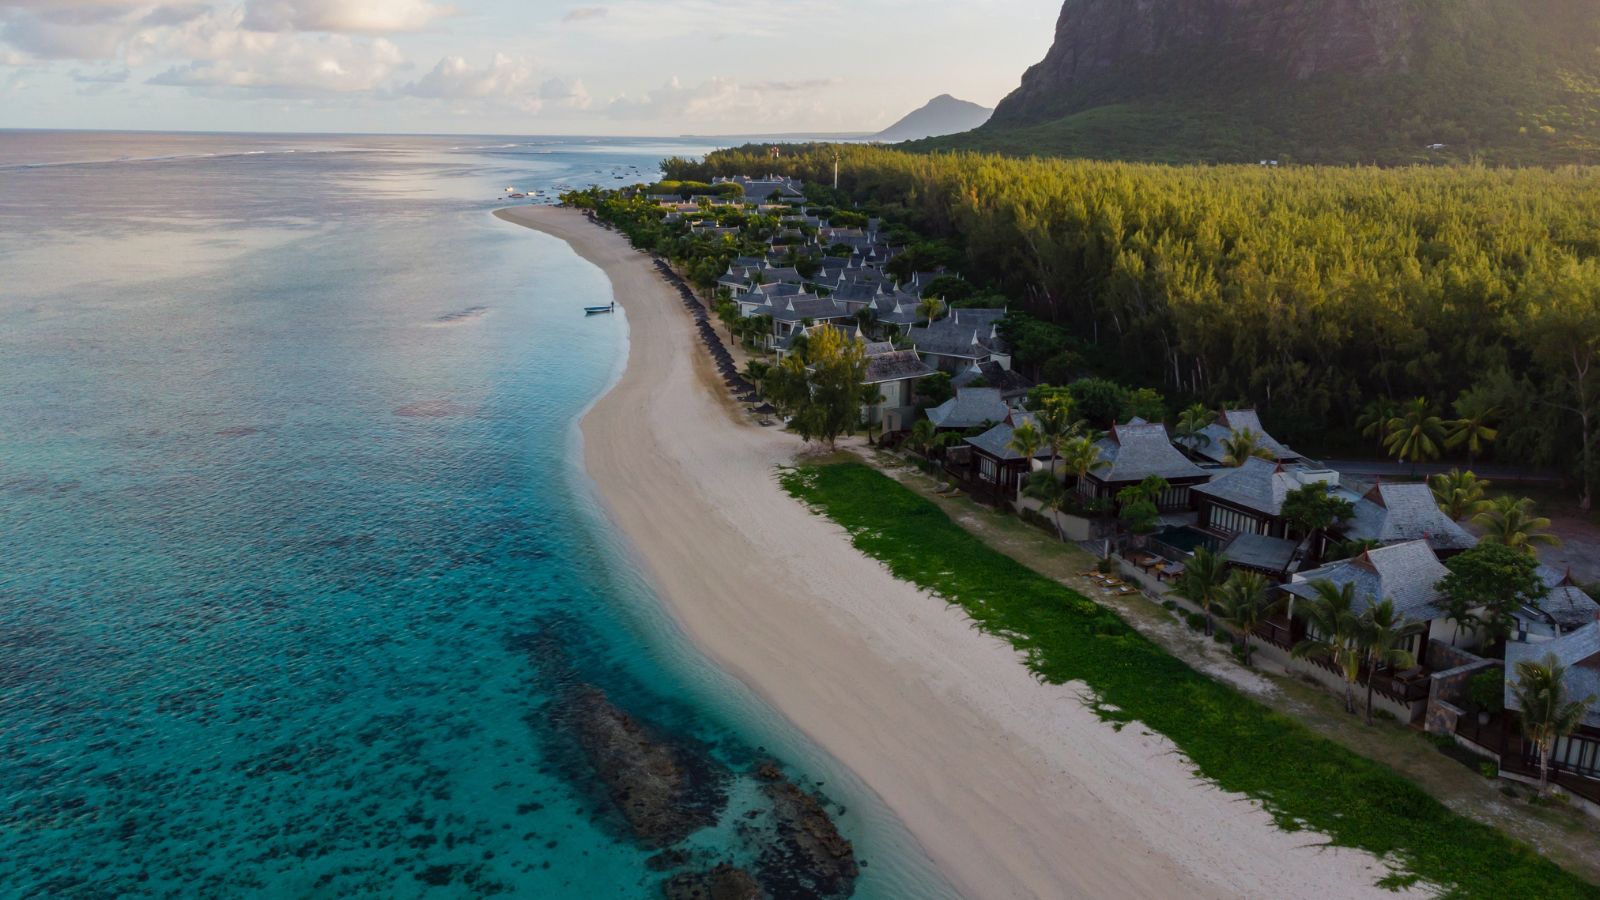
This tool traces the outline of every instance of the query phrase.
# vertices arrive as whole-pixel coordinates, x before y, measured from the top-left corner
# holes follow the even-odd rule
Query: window
[[[992,483],[998,483],[997,471],[997,467],[994,461],[986,457],[980,458],[980,471],[983,479]]]
[[[1592,778],[1600,778],[1600,741],[1589,737],[1575,735],[1571,737],[1558,739],[1553,749],[1550,760],[1552,767],[1559,768]],[[1537,752],[1534,750],[1534,761],[1537,762]]]
[[[1262,520],[1234,510],[1211,504],[1208,508],[1208,521],[1211,528],[1231,534],[1244,533],[1259,534],[1265,532],[1265,524]]]

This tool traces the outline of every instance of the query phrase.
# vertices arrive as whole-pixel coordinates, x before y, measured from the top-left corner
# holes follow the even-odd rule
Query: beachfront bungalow
[[[1538,575],[1550,592],[1536,605],[1526,605],[1513,616],[1516,627],[1514,640],[1524,643],[1537,643],[1550,641],[1587,626],[1600,617],[1600,604],[1590,597],[1572,576],[1570,569],[1564,572],[1540,565]]]
[[[1341,540],[1371,540],[1385,545],[1418,540],[1425,542],[1444,560],[1474,546],[1478,541],[1470,532],[1444,514],[1440,509],[1428,485],[1419,483],[1379,483],[1354,501],[1355,516],[1336,530]]]
[[[1282,583],[1290,579],[1300,563],[1301,542],[1257,533],[1242,532],[1234,536],[1221,550],[1221,557],[1230,569],[1238,569],[1263,575],[1277,583]]]
[[[867,343],[866,347],[867,369],[865,381],[869,396],[876,391],[882,398],[880,402],[864,406],[863,421],[869,425],[881,426],[886,433],[908,430],[913,422],[916,412],[914,401],[916,381],[935,372],[913,350],[895,350],[891,343]]]
[[[1286,464],[1303,462],[1302,456],[1276,440],[1264,429],[1256,411],[1252,409],[1223,410],[1215,421],[1202,430],[1203,439],[1197,441],[1194,450],[1196,455],[1213,464],[1223,465],[1225,455],[1224,442],[1236,433],[1248,430],[1257,435],[1255,446],[1271,454],[1271,461]]]
[[[1210,481],[1192,489],[1198,510],[1198,527],[1218,535],[1253,534],[1281,538],[1289,537],[1289,528],[1282,515],[1283,502],[1290,493],[1311,484],[1337,488],[1340,476],[1332,470],[1311,468],[1301,465],[1288,465],[1251,457],[1242,467],[1221,469]]]
[[[1413,636],[1401,648],[1409,651],[1424,665],[1429,640],[1438,640],[1448,644],[1456,638],[1457,624],[1445,620],[1443,604],[1437,585],[1449,572],[1426,542],[1417,540],[1369,550],[1355,557],[1330,563],[1315,569],[1298,573],[1281,589],[1291,596],[1285,615],[1293,616],[1294,604],[1306,602],[1315,596],[1314,582],[1327,581],[1337,586],[1354,585],[1354,613],[1360,615],[1370,606],[1384,599],[1392,600],[1397,613],[1410,621],[1426,623],[1425,632]],[[1298,632],[1292,638],[1296,641],[1306,636],[1304,622],[1297,622]]]
[[[1033,468],[1034,460],[1049,460],[1050,449],[1041,447],[1030,460],[1010,446],[1016,428],[1026,423],[1034,423],[1034,417],[1027,412],[1011,411],[1004,420],[980,435],[966,439],[965,443],[971,450],[971,470],[973,478],[1008,499],[1016,499]]]
[[[962,431],[974,428],[989,427],[1006,420],[1011,411],[997,388],[967,388],[957,391],[955,396],[941,405],[928,410],[927,417],[939,431]]]
[[[1164,512],[1184,510],[1190,508],[1192,488],[1209,480],[1211,474],[1193,463],[1173,445],[1164,425],[1136,418],[1125,424],[1114,426],[1108,436],[1096,443],[1101,461],[1108,463],[1106,467],[1085,476],[1078,484],[1078,491],[1086,497],[1113,500],[1122,489],[1139,484],[1152,475],[1166,480],[1169,486],[1159,499],[1157,505]]]
[[[1004,398],[1009,402],[1019,401],[1034,387],[1034,383],[1024,375],[1004,367],[995,359],[972,366],[952,379],[952,386],[957,387],[979,386],[994,387],[1000,389]]]
[[[1591,619],[1588,624],[1552,640],[1535,643],[1511,643],[1507,645],[1505,660],[1508,683],[1503,694],[1507,714],[1503,732],[1510,737],[1508,752],[1501,755],[1502,774],[1511,773],[1528,780],[1538,778],[1539,760],[1536,748],[1521,738],[1519,701],[1509,682],[1515,678],[1515,666],[1524,660],[1542,663],[1551,654],[1565,670],[1564,685],[1569,699],[1600,698],[1600,620]],[[1558,739],[1551,756],[1551,768],[1563,776],[1557,779],[1557,784],[1585,800],[1593,811],[1600,806],[1600,704],[1591,708],[1579,727],[1570,737]]]

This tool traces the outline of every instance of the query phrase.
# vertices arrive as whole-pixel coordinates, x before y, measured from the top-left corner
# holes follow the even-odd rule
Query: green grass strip
[[[1139,634],[1110,610],[994,550],[949,519],[936,505],[862,463],[803,467],[783,473],[785,490],[846,528],[858,550],[886,564],[893,574],[962,607],[988,633],[1003,636],[1024,652],[1032,669],[1048,683],[1085,682],[1099,695],[1101,716],[1118,723],[1137,721],[1171,739],[1195,764],[1200,774],[1223,789],[1257,798],[1284,829],[1321,831],[1336,845],[1362,849],[1399,862],[1405,872],[1382,882],[1391,888],[1420,882],[1441,887],[1450,897],[1600,897],[1600,889],[1559,868],[1527,845],[1455,813],[1390,768],[1363,757],[1195,670]]]

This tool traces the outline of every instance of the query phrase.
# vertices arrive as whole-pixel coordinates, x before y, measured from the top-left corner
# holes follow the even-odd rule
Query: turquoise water
[[[660,882],[577,752],[561,706],[574,685],[592,685],[707,767],[727,771],[728,813],[686,842],[696,863],[754,862],[762,802],[746,771],[769,755],[824,796],[865,862],[856,896],[928,896],[946,893],[892,817],[853,778],[685,644],[603,520],[575,455],[577,418],[619,372],[626,353],[626,317],[583,318],[577,308],[610,301],[606,279],[559,241],[493,219],[499,189],[633,178],[665,154],[704,150],[671,142],[583,143],[443,140],[0,134],[0,547],[0,847],[6,896],[657,897]]]

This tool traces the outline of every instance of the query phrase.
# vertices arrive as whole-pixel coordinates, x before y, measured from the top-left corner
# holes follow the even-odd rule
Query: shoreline
[[[747,424],[717,379],[675,291],[621,235],[598,228],[575,211],[529,206],[496,211],[498,218],[558,237],[607,275],[630,320],[630,353],[621,377],[582,420],[585,462],[609,518],[625,538],[672,617],[706,658],[738,679],[876,792],[956,889],[972,897],[1077,896],[1393,896],[1374,885],[1387,869],[1367,853],[1316,846],[1317,835],[1281,831],[1258,805],[1201,782],[1166,740],[1134,724],[1118,732],[1086,709],[1075,686],[1038,684],[1010,646],[975,630],[959,611],[907,584],[855,550],[842,531],[781,491],[774,470],[794,460],[801,444],[788,434]]]

